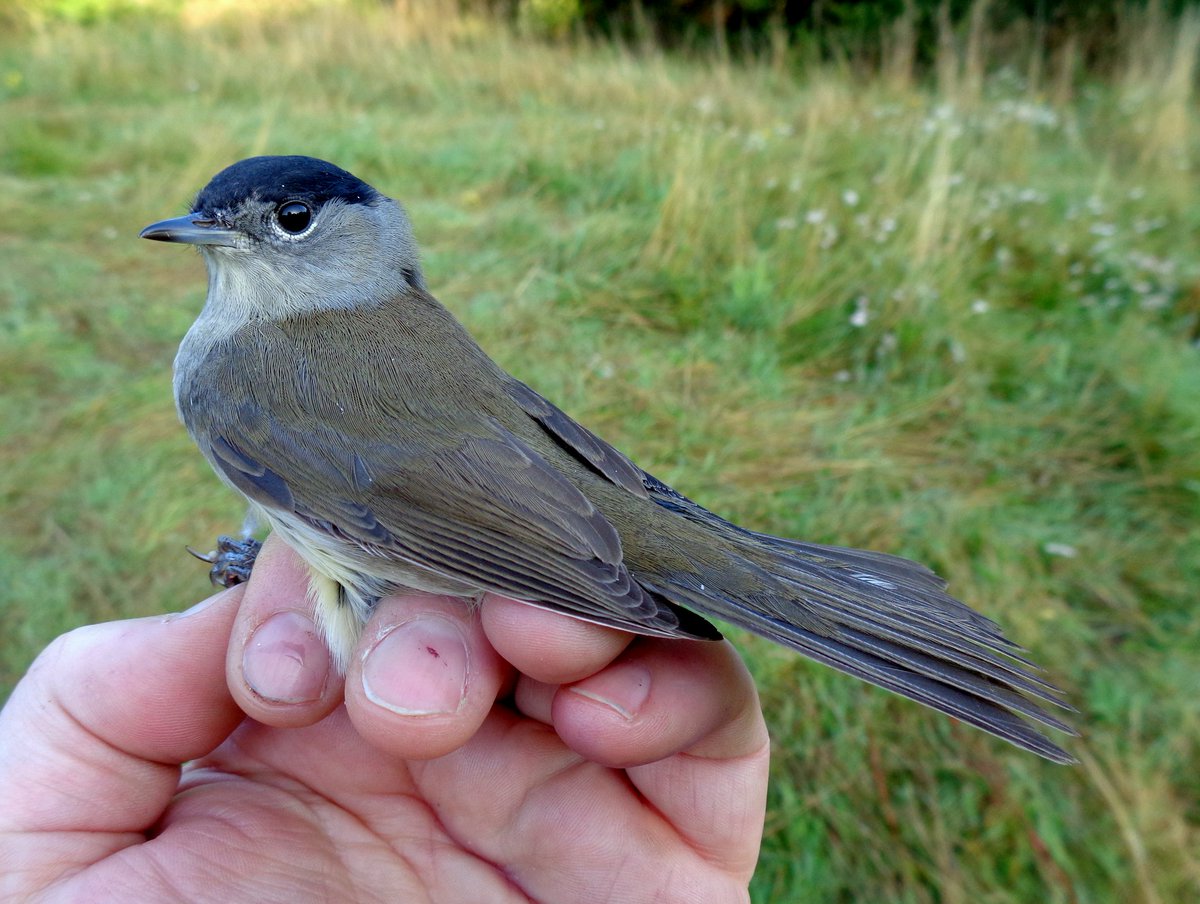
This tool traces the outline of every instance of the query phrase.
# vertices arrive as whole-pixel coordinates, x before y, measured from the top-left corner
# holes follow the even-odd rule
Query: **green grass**
[[[763,531],[898,552],[934,565],[964,600],[1002,621],[1081,708],[1078,768],[1053,767],[916,707],[749,638],[738,638],[759,678],[775,744],[771,810],[754,899],[775,902],[1176,902],[1200,896],[1200,620],[1194,616],[1200,575],[1200,277],[1194,24],[1147,23],[1125,35],[1125,64],[1102,78],[1079,81],[1070,54],[989,68],[976,45],[944,54],[935,86],[914,81],[902,66],[867,75],[846,65],[737,64],[586,44],[539,44],[480,20],[426,7],[201,17],[202,4],[184,4],[182,17],[31,25],[0,34],[0,574],[0,683],[9,686],[50,638],[80,623],[183,608],[208,592],[202,571],[183,551],[240,522],[241,506],[211,475],[176,421],[169,389],[172,354],[204,295],[200,260],[136,241],[141,225],[178,212],[216,169],[254,152],[303,152],[334,160],[406,202],[424,247],[429,284],[501,362],[659,475],[717,511]]]

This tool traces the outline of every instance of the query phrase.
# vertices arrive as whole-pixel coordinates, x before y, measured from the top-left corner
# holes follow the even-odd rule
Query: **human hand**
[[[434,900],[456,902],[744,902],[757,855],[765,805],[768,741],[752,681],[730,644],[642,639],[500,598],[486,598],[474,617],[459,600],[415,594],[380,601],[344,680],[335,674],[313,624],[300,562],[281,543],[267,542],[248,585],[223,592],[185,614],[89,626],[60,637],[35,662],[0,714],[0,899],[181,901]]]

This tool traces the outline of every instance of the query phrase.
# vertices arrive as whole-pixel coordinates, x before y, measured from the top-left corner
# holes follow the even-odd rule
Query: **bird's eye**
[[[280,206],[276,212],[276,219],[281,228],[285,231],[292,234],[298,234],[304,231],[309,225],[312,219],[312,212],[308,205],[297,201],[291,201]]]

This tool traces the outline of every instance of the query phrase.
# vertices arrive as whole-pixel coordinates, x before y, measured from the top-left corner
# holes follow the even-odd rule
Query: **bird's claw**
[[[187,546],[187,551],[197,559],[211,564],[209,575],[211,583],[218,587],[227,588],[246,582],[249,578],[255,561],[262,546],[261,542],[251,537],[237,539],[227,536],[219,536],[215,550],[205,555]]]

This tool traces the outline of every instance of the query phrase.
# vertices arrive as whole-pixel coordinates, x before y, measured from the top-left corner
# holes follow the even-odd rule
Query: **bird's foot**
[[[237,539],[227,536],[219,536],[217,543],[217,548],[206,555],[188,547],[188,552],[198,559],[212,565],[209,574],[210,580],[215,586],[227,588],[246,582],[249,578],[255,561],[262,546],[261,542],[251,537]]]

